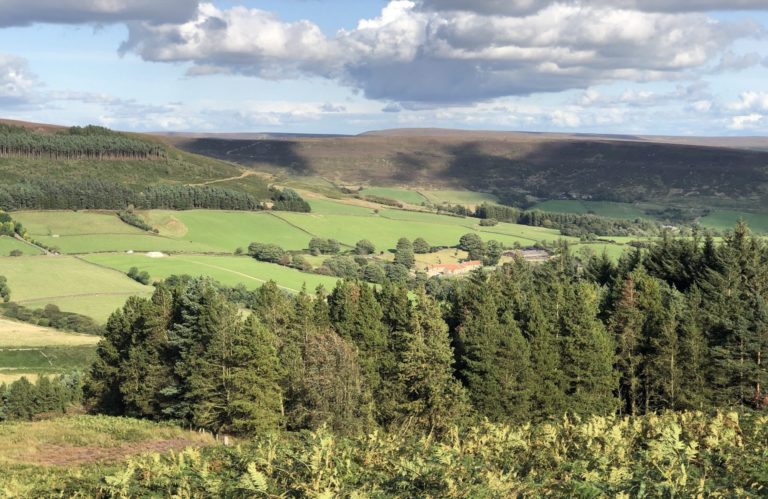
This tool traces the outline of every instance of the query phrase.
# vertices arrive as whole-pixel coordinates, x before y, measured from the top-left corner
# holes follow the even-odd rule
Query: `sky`
[[[96,124],[129,131],[269,132],[354,134],[377,129],[416,127],[628,134],[685,135],[768,135],[768,0],[264,0],[201,2],[194,0],[0,0],[0,117],[66,125]]]

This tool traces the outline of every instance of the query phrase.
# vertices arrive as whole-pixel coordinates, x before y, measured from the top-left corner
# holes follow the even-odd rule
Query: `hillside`
[[[266,183],[257,176],[243,175],[243,169],[237,165],[180,150],[149,135],[120,133],[96,127],[72,128],[7,120],[0,120],[0,185],[10,185],[25,181],[89,179],[116,183],[133,189],[160,184],[185,184],[198,185],[209,184],[247,192],[259,198],[269,197]]]
[[[190,137],[176,135],[166,139],[183,150],[238,163],[257,170],[295,175],[322,177],[341,185],[409,186],[423,188],[459,188],[491,192],[503,197],[521,198],[527,195],[542,199],[593,199],[619,201],[652,201],[674,204],[763,208],[768,207],[768,152],[759,150],[768,147],[768,139],[690,138],[582,135],[429,130],[390,130],[345,137],[279,136],[238,134],[234,136]]]

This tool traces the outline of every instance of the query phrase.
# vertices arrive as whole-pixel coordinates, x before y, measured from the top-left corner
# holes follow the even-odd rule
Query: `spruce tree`
[[[466,387],[471,400],[480,415],[495,421],[520,421],[528,412],[530,400],[530,366],[529,349],[512,314],[505,314],[501,320],[499,302],[501,295],[496,276],[488,278],[480,272],[473,274],[460,293],[454,306],[458,313],[458,321],[454,334],[454,341],[456,346],[458,374]]]
[[[563,369],[566,379],[567,410],[579,414],[610,414],[618,408],[618,402],[614,395],[618,380],[614,367],[615,363],[614,342],[598,318],[598,292],[593,285],[582,283],[574,285],[569,285],[565,288],[566,298],[565,307],[559,321],[560,333],[563,351]]]
[[[462,386],[453,376],[453,366],[454,358],[450,343],[447,324],[442,320],[439,305],[422,291],[418,294],[416,306],[412,310],[404,349],[398,357],[398,371],[400,380],[405,391],[404,402],[400,409],[400,419],[404,427],[420,429],[429,433],[443,433],[455,424],[468,416],[469,406],[466,394]]]
[[[415,265],[414,249],[411,241],[406,238],[400,238],[397,243],[395,255],[393,263],[401,265],[409,269]]]

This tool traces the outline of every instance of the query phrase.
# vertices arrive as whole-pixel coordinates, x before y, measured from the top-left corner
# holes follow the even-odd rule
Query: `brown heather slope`
[[[768,152],[749,148],[768,148],[768,139],[691,138],[549,134],[422,129],[378,131],[356,136],[279,136],[238,134],[236,140],[224,135],[209,137],[176,135],[166,140],[188,151],[238,163],[257,170],[297,175],[319,176],[343,185],[406,186],[424,188],[463,188],[497,193],[503,196],[527,194],[546,199],[575,198],[630,201],[649,200],[673,203],[768,208]]]

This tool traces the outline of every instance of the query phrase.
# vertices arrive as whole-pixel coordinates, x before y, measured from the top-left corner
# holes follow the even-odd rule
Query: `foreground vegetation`
[[[631,417],[593,417],[582,420],[569,418],[537,425],[509,426],[486,423],[461,431],[455,430],[444,440],[377,433],[358,438],[341,438],[323,429],[301,435],[267,435],[234,447],[208,447],[209,441],[169,427],[126,419],[82,417],[41,423],[0,425],[0,461],[7,463],[0,471],[0,492],[8,496],[43,497],[76,496],[120,497],[161,496],[198,497],[479,497],[496,498],[520,496],[606,497],[764,497],[768,480],[766,463],[768,419],[764,416],[717,413],[711,416],[693,412]],[[149,450],[143,441],[164,442],[153,450],[171,447],[180,440],[193,448],[178,453],[129,457],[132,451]],[[59,463],[61,452],[80,457],[82,448],[89,449],[94,459],[88,465],[70,457],[70,468],[40,467],[45,462]],[[129,459],[126,464],[104,464],[105,457]],[[101,457],[102,466],[92,464]]]

